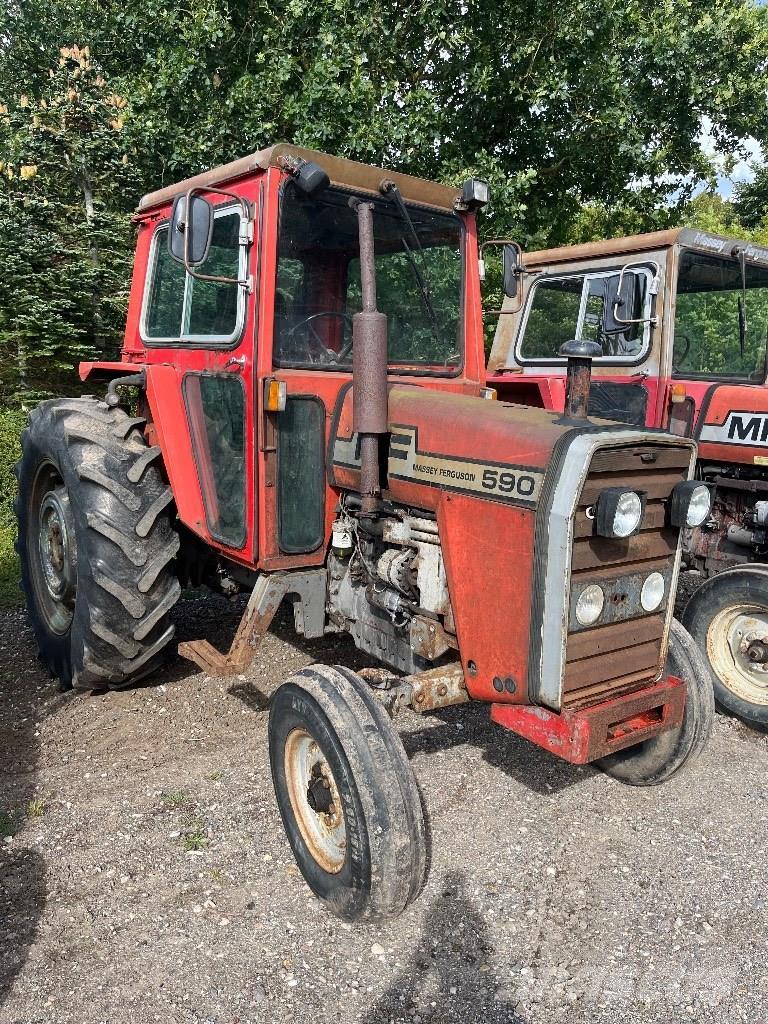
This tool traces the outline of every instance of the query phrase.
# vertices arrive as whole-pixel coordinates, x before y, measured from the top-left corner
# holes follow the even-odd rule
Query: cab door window
[[[518,360],[524,362],[559,359],[559,348],[567,341],[574,339],[594,341],[601,345],[604,359],[614,362],[636,362],[647,348],[649,336],[648,323],[632,323],[620,332],[605,333],[604,328],[606,286],[610,278],[615,278],[616,270],[597,274],[585,274],[556,277],[542,277],[535,283],[529,296],[527,312],[518,344]],[[647,320],[650,315],[650,272],[642,268],[625,271],[625,277],[632,276],[638,285],[633,289],[635,308],[624,313],[627,320]]]
[[[209,345],[231,343],[240,337],[245,309],[245,288],[235,283],[222,283],[194,278],[170,256],[168,249],[168,224],[157,229],[153,240],[142,322],[142,339],[151,344],[189,342]],[[199,270],[201,274],[241,279],[246,276],[246,247],[243,236],[241,210],[231,208],[216,212],[209,255]]]

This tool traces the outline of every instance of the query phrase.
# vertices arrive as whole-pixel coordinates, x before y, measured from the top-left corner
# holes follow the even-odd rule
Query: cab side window
[[[188,275],[180,264],[171,258],[168,248],[168,225],[162,225],[156,231],[153,241],[142,331],[145,340],[156,343],[184,341],[210,343],[224,343],[234,341],[241,333],[245,302],[244,289],[237,284],[200,280]],[[207,260],[199,269],[201,274],[242,279],[245,273],[245,247],[240,244],[240,210],[228,210],[215,217],[210,252]]]
[[[604,329],[606,290],[607,281],[616,275],[614,271],[605,273],[573,275],[556,278],[543,277],[533,285],[523,329],[523,334],[518,346],[520,358],[524,361],[559,358],[559,350],[563,343],[574,338],[598,342],[602,348],[604,357],[625,360],[639,358],[646,343],[647,325],[642,323],[629,324],[624,331],[607,333]],[[650,274],[644,270],[625,272],[636,281],[634,308],[623,313],[624,319],[643,319],[649,316],[650,297],[648,288]]]

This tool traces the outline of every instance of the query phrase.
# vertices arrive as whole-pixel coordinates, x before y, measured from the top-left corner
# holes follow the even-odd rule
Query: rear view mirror
[[[604,293],[603,332],[607,334],[618,333],[625,331],[630,323],[637,322],[636,313],[639,307],[639,286],[640,282],[637,274],[632,272],[627,273],[623,272],[605,278]]]
[[[200,195],[191,191],[176,197],[173,204],[168,239],[169,252],[173,259],[187,267],[197,267],[204,263],[209,253],[213,228],[213,209],[210,203]]]
[[[515,298],[518,292],[519,277],[522,271],[521,262],[521,253],[519,248],[510,244],[503,245],[503,290],[505,295],[510,298]]]

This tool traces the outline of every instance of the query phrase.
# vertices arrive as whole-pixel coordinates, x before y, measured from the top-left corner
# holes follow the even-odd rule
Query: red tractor
[[[660,428],[698,441],[696,477],[712,489],[712,510],[683,535],[684,561],[707,577],[687,605],[682,620],[709,660],[718,704],[753,725],[768,726],[768,316],[768,248],[692,229],[679,229],[526,254],[524,270],[516,248],[506,250],[508,290],[488,365],[489,382],[501,398],[553,410],[564,409],[566,364],[559,347],[573,336],[596,346],[588,405],[590,414],[636,426]]]
[[[343,631],[385,667],[358,675],[345,668],[316,665],[296,673],[271,695],[269,746],[276,797],[296,860],[311,889],[339,915],[350,920],[395,916],[420,892],[426,864],[424,817],[415,780],[392,720],[402,706],[425,712],[474,700],[487,703],[493,720],[576,765],[594,761],[615,778],[637,785],[659,784],[696,757],[708,737],[714,705],[697,648],[672,616],[683,530],[709,492],[690,479],[696,455],[693,441],[640,427],[591,422],[582,414],[591,365],[580,344],[572,346],[568,410],[563,415],[487,400],[476,219],[487,198],[486,184],[472,179],[456,189],[286,145],[278,145],[144,197],[139,206],[135,269],[121,360],[81,364],[80,377],[105,396],[45,401],[30,415],[19,466],[18,545],[29,612],[43,660],[63,684],[88,690],[123,687],[154,671],[174,635],[169,614],[183,587],[199,585],[251,595],[231,650],[221,654],[204,637],[179,648],[209,674],[243,673],[283,599],[292,601],[296,630],[309,639]]]

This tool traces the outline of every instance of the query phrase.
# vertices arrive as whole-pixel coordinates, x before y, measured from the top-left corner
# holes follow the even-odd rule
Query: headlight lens
[[[619,499],[614,517],[613,528],[614,536],[622,538],[628,536],[635,532],[639,525],[642,513],[642,503],[639,495],[634,492],[624,492]]]
[[[639,493],[618,488],[607,488],[599,495],[595,516],[598,535],[614,538],[626,538],[635,533],[639,528],[643,512],[643,499]]]
[[[582,591],[577,600],[575,610],[576,619],[580,625],[585,626],[593,624],[601,616],[604,605],[604,594],[600,586],[594,584],[588,586]]]
[[[711,494],[708,486],[695,481],[684,481],[676,485],[672,493],[670,516],[672,525],[679,528],[701,526],[708,518],[711,508]]]
[[[709,515],[711,507],[711,495],[709,489],[704,485],[700,485],[693,490],[689,504],[686,519],[686,525],[690,527],[694,527],[702,525],[706,520]]]
[[[664,598],[665,590],[665,580],[661,573],[657,572],[653,572],[647,577],[642,586],[640,598],[642,608],[647,612],[655,611],[661,604]]]

